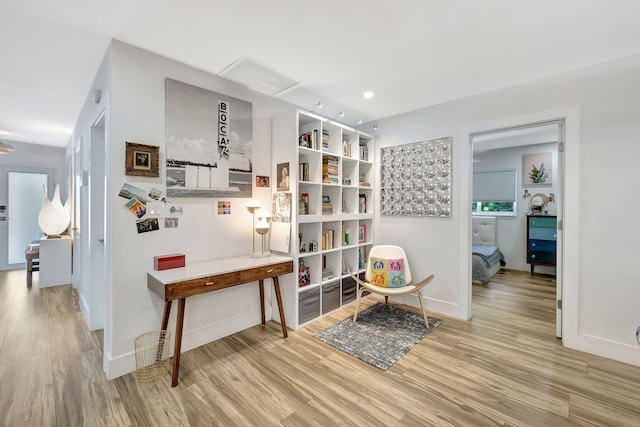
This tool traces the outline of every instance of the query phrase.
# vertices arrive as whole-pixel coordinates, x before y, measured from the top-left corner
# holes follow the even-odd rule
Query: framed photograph
[[[553,183],[552,176],[552,152],[547,152],[524,154],[524,168],[523,177],[525,186],[550,185]]]
[[[300,287],[308,285],[311,283],[310,272],[310,268],[304,266],[299,268],[298,274],[298,278],[299,284]]]
[[[359,225],[358,229],[359,233],[358,232],[359,243],[365,243],[366,241],[366,225],[362,224],[363,225]]]
[[[256,187],[270,187],[269,176],[261,176],[257,175],[256,178]]]
[[[289,163],[281,163],[277,165],[277,174],[276,178],[277,186],[277,191],[289,191],[290,184],[289,171]]]
[[[125,174],[131,176],[159,177],[159,147],[141,144],[126,142]]]

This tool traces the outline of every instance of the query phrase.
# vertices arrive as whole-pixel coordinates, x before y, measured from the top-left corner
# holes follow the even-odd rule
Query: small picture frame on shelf
[[[361,224],[358,228],[358,234],[359,240],[358,238],[359,243],[365,243],[366,241],[366,226],[365,224]]]
[[[159,177],[159,147],[135,143],[126,142],[125,170],[125,174],[131,176]]]
[[[298,269],[298,277],[299,285],[300,287],[308,285],[311,283],[310,276],[310,268],[307,266],[303,266]]]

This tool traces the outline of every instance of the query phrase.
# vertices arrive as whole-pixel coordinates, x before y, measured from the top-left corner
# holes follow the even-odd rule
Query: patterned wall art
[[[451,213],[452,153],[452,137],[448,137],[432,140],[381,148],[381,215],[409,216],[450,217]]]

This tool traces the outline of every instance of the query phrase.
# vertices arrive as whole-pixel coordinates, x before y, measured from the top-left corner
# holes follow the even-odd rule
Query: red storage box
[[[170,255],[154,256],[154,269],[159,271],[169,269],[176,268],[185,267],[185,254],[168,254]]]

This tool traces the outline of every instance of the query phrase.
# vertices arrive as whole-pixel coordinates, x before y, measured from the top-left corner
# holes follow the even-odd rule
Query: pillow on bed
[[[371,283],[374,285],[382,287],[397,288],[403,287],[406,285],[404,271],[404,259],[390,259],[371,257],[370,259],[372,276]]]

